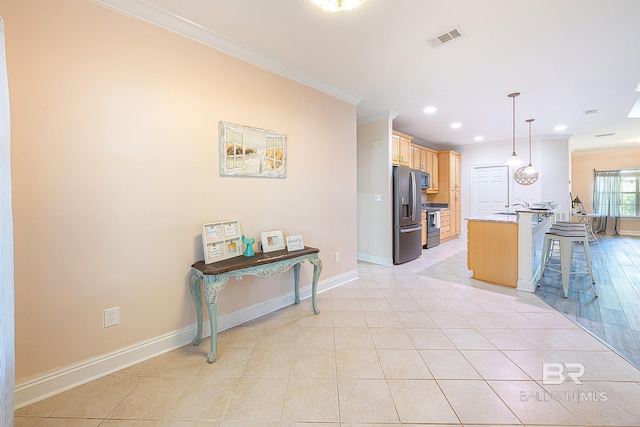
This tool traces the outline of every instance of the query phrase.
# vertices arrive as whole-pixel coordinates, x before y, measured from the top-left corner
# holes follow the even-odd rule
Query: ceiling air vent
[[[604,133],[606,134],[600,134],[594,136],[596,137],[606,137],[615,135],[615,133]]]
[[[585,116],[586,115],[595,114],[599,111],[596,109],[590,109],[592,110],[588,110],[584,111]]]
[[[458,26],[450,30],[427,41],[427,42],[432,48],[436,48],[446,43],[461,37],[465,34],[461,27]]]

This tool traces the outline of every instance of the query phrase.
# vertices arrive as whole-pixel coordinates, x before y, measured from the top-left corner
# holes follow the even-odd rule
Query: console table
[[[210,349],[207,359],[209,363],[215,362],[217,355],[217,332],[218,326],[217,303],[218,291],[222,290],[231,276],[239,280],[245,275],[252,275],[266,277],[283,273],[294,267],[295,303],[300,304],[299,289],[300,265],[307,259],[314,267],[312,285],[312,309],[315,314],[319,313],[316,303],[317,286],[322,267],[322,262],[319,257],[319,249],[305,246],[304,249],[293,251],[282,250],[267,253],[259,252],[251,257],[240,256],[210,264],[199,261],[191,265],[194,270],[191,279],[191,292],[195,302],[197,318],[197,333],[192,343],[197,346],[202,340],[203,316],[201,292],[203,286],[208,310],[211,333],[211,340]]]

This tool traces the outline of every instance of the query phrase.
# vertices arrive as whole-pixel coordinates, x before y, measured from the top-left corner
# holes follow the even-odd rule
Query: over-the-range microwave
[[[430,187],[430,174],[422,171],[420,179],[421,187],[421,188],[426,190],[427,189]]]

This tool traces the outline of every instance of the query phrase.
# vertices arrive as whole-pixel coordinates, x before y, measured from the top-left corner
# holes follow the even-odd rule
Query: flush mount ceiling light
[[[458,122],[455,122],[450,125],[450,128],[455,129],[461,128],[462,124]]]
[[[332,12],[340,12],[350,10],[358,7],[366,0],[311,0],[312,3],[320,7],[325,11]]]
[[[509,158],[506,163],[509,166],[514,166],[512,167],[518,166],[524,163],[519,157],[516,153],[516,149],[515,146],[516,142],[515,131],[515,98],[521,94],[519,93],[512,93],[507,96],[512,98],[513,104],[513,113],[512,115],[513,119],[513,123],[512,127],[513,131],[512,138],[512,154]]]
[[[436,111],[436,107],[432,106],[428,106],[430,107],[427,107],[423,110],[425,114],[431,114],[435,112]]]
[[[558,125],[554,127],[554,130],[557,131],[563,131],[567,129],[567,126],[565,125]]]

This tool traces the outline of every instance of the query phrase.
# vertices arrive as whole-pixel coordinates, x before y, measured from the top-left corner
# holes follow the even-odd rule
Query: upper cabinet
[[[410,167],[412,160],[411,143],[412,137],[408,135],[395,131],[392,131],[392,164],[398,166],[405,166]]]
[[[417,169],[430,174],[430,186],[427,192],[430,193],[438,193],[438,164],[439,166],[438,152],[419,145],[413,144],[412,147],[412,168]]]
[[[427,173],[427,151],[420,146],[414,144],[411,146],[412,156],[412,168],[420,170]]]
[[[426,193],[438,193],[439,173],[439,161],[438,152],[431,150],[427,150],[427,168],[426,172],[430,173],[430,186]]]

